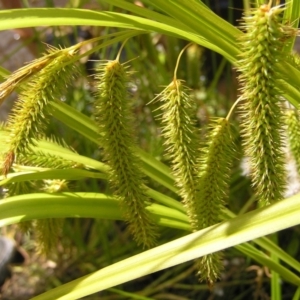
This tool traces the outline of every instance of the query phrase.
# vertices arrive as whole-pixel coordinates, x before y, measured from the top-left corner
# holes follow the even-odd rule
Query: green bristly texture
[[[230,169],[233,158],[233,143],[231,134],[230,125],[227,119],[222,118],[217,120],[212,124],[212,128],[207,137],[207,145],[202,149],[199,161],[199,166],[200,170],[199,175],[199,188],[200,192],[196,207],[196,213],[198,217],[198,230],[208,227],[222,221],[221,215],[224,208],[225,202],[228,197],[229,192],[230,174]],[[199,259],[200,279],[206,281],[211,286],[218,279],[223,268],[222,259],[222,253],[213,253]]]
[[[45,67],[35,75],[32,78],[23,88],[18,100],[15,105],[12,113],[9,118],[7,128],[10,133],[7,147],[7,151],[4,157],[3,173],[7,174],[13,163],[17,158],[19,154],[24,154],[30,145],[33,144],[33,140],[42,135],[43,129],[47,123],[47,111],[49,101],[57,101],[60,97],[66,86],[76,74],[74,64],[66,65],[68,61],[74,58],[74,51],[65,50],[51,49],[53,53],[57,52],[52,61]]]
[[[193,231],[197,231],[220,222],[220,215],[224,205],[224,199],[228,196],[229,176],[229,170],[231,159],[230,155],[232,146],[229,125],[226,119],[222,119],[216,122],[215,126],[207,140],[208,145],[203,149],[202,156],[199,162],[197,156],[199,147],[194,118],[195,114],[195,104],[193,100],[189,95],[188,88],[179,80],[174,80],[158,95],[158,99],[163,103],[161,107],[162,111],[162,131],[166,141],[167,150],[171,157],[172,167],[176,183],[179,188],[179,192],[185,205]],[[198,260],[199,268],[200,280],[208,282],[209,287],[213,285],[219,277],[223,266],[221,253],[214,253],[203,257]]]
[[[242,105],[241,109],[242,129],[243,142],[246,156],[249,160],[251,180],[259,203],[262,206],[268,205],[276,200],[282,199],[285,185],[285,175],[282,132],[284,123],[282,110],[280,100],[280,93],[276,87],[274,79],[276,76],[276,65],[277,61],[282,61],[288,54],[283,53],[285,41],[293,35],[293,29],[280,23],[283,9],[279,7],[269,7],[269,5],[263,5],[245,17],[243,27],[247,31],[240,44],[243,53],[241,58],[238,63],[238,69],[241,74],[240,76]]]
[[[55,254],[55,251],[57,251],[58,239],[61,235],[64,221],[64,219],[54,218],[48,218],[50,219],[36,220],[35,223],[34,228],[36,239],[38,252],[46,255]]]
[[[64,222],[64,219],[58,218],[51,218],[45,219],[36,220],[34,226],[35,235],[36,235],[37,248],[39,252],[48,255],[55,253],[58,244],[58,240],[61,235]],[[48,180],[44,182],[43,191],[48,193],[52,193],[63,192],[68,191],[68,183],[64,180]]]
[[[133,119],[131,108],[131,102],[128,93],[128,84],[129,76],[125,66],[116,61],[110,61],[99,66],[98,69],[99,74],[97,77],[98,83],[98,97],[95,102],[94,109],[95,118],[99,128],[99,137],[101,145],[103,149],[105,159],[111,168],[109,176],[110,181],[114,194],[120,201],[129,229],[137,243],[149,247],[155,245],[157,233],[156,225],[145,207],[151,202],[146,193],[146,188],[144,184],[143,175],[140,169],[140,162],[135,151],[135,145]]]
[[[75,161],[68,160],[59,156],[43,152],[44,151],[34,151],[33,147],[30,147],[27,152],[20,154],[17,161],[21,164],[31,166],[47,168],[58,169],[82,168],[82,165]],[[72,152],[77,153],[71,148],[62,140],[52,138],[46,140],[57,145],[61,147],[61,149],[67,149]]]
[[[298,174],[300,174],[300,127],[299,112],[295,109],[290,109],[286,111],[286,120],[288,136],[289,146],[290,144],[290,149],[295,160]]]
[[[60,157],[54,155],[48,154],[46,154],[40,151],[41,152],[31,152],[29,156],[29,154],[25,155],[20,155],[19,158],[19,163],[26,165],[28,165],[47,168],[60,169],[74,168],[78,166],[76,162],[64,159]]]
[[[197,217],[195,213],[195,205],[198,196],[197,183],[197,152],[198,148],[197,141],[199,139],[196,134],[194,117],[196,115],[195,110],[196,106],[194,101],[189,95],[189,89],[184,85],[182,81],[174,79],[157,97],[163,104],[161,105],[162,115],[162,132],[165,139],[165,145],[170,156],[174,177],[188,214],[190,222],[194,231],[198,230],[197,221]]]

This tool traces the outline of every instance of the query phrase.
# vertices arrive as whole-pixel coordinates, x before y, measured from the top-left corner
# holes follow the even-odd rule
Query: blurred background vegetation
[[[15,240],[17,249],[25,259],[24,264],[11,266],[11,279],[6,281],[2,288],[2,299],[9,300],[17,299],[24,300],[42,292],[104,267],[141,251],[132,240],[127,231],[123,222],[88,219],[70,219],[65,221],[55,251],[46,256],[36,252],[39,235],[22,233],[17,225],[1,228],[1,235]],[[195,275],[197,270],[193,262],[186,263],[170,269],[152,274],[122,285],[85,298],[86,299],[172,299],[176,300],[199,299],[269,299],[269,273],[267,269],[246,257],[232,247],[225,251],[224,264],[224,271],[221,279],[211,291],[205,283],[199,283]],[[153,33],[149,35],[141,35],[128,41],[122,54],[122,62],[130,60],[133,73],[130,91],[135,100],[134,105],[136,130],[140,147],[168,165],[168,157],[164,154],[162,141],[160,135],[157,104],[149,102],[171,81],[178,54],[188,41]],[[217,116],[225,116],[236,99],[238,89],[235,71],[229,63],[219,55],[193,44],[184,54],[179,66],[178,77],[186,81],[197,104],[197,125],[203,135],[210,119]],[[44,27],[39,28],[0,32],[0,65],[10,71],[14,71],[30,60],[41,56],[47,44],[59,47],[67,47],[86,39],[115,32],[114,28],[74,27]],[[81,75],[70,89],[63,100],[79,111],[90,116],[94,97],[93,70],[98,60],[115,58],[120,45],[115,45],[80,61]],[[248,172],[241,167],[242,153],[237,147],[235,166],[232,171],[231,193],[228,207],[237,214],[249,211],[255,204],[251,194],[249,181],[244,174]],[[43,1],[17,0],[1,0],[1,9],[24,7],[69,7],[116,11],[121,9],[105,4],[100,0],[47,0]],[[70,129],[53,119],[47,136],[63,137],[64,142],[79,153],[89,157],[99,157],[99,150],[87,140]],[[222,0],[205,0],[204,2],[216,13],[235,25],[241,17],[244,1]],[[295,258],[300,260],[299,241],[299,226],[279,233],[279,245]],[[72,191],[107,192],[106,182],[93,179],[68,183]],[[160,243],[174,239],[187,233],[163,227]],[[296,288],[285,282],[282,287],[282,299],[291,299]],[[1,121],[5,120],[16,95],[12,96],[1,109]],[[298,178],[293,172],[292,163],[290,180],[293,184],[291,193],[297,191]],[[156,187],[157,183],[149,181],[149,187]],[[171,193],[167,189],[159,188],[164,193]],[[139,5],[143,1],[132,1]],[[237,132],[236,139],[240,139]]]

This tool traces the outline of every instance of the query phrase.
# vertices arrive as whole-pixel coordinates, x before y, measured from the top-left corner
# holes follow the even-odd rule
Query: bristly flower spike
[[[24,82],[33,76],[48,64],[56,57],[59,52],[51,50],[51,47],[46,54],[42,57],[38,59],[35,60],[14,72],[10,75],[7,78],[4,82],[0,84],[0,106],[8,96],[15,90],[17,86]]]
[[[177,79],[177,71],[180,59],[184,51],[191,44],[188,44],[181,52],[178,57],[176,66],[174,72],[174,76],[172,82],[152,101],[160,101],[162,104],[160,108],[162,112],[161,118],[162,124],[162,133],[165,140],[165,145],[172,161],[172,168],[176,184],[179,188],[179,192],[185,205],[190,222],[194,231],[198,230],[197,223],[197,217],[195,213],[195,205],[198,196],[197,183],[197,153],[198,147],[197,143],[198,139],[195,127],[195,112],[196,104],[189,94],[189,90],[182,80]]]
[[[60,97],[63,91],[76,73],[75,65],[67,63],[75,58],[75,51],[67,49],[51,49],[54,57],[50,63],[42,69],[35,75],[31,79],[23,88],[8,120],[7,129],[10,131],[7,143],[7,151],[4,157],[3,174],[7,174],[14,161],[20,153],[25,153],[29,145],[34,143],[34,139],[36,139],[43,134],[43,129],[48,120],[46,118],[49,101],[57,101]]]
[[[244,17],[244,22],[243,27],[246,31],[241,40],[242,54],[241,58],[238,62],[238,70],[240,74],[239,78],[241,86],[241,93],[242,103],[241,108],[242,130],[243,142],[246,156],[249,158],[250,172],[253,186],[260,205],[264,206],[283,198],[283,194],[285,187],[285,175],[282,131],[284,123],[280,97],[280,93],[276,87],[275,76],[276,78],[276,63],[288,56],[284,46],[285,41],[295,35],[297,30],[281,23],[284,7],[280,6],[272,7],[272,0],[269,4],[265,4],[254,10]]]
[[[59,238],[61,235],[64,223],[64,219],[58,218],[49,218],[47,219],[40,219],[35,221],[34,225],[34,229],[36,237],[37,246],[38,252],[48,255],[55,253],[57,250],[57,245]],[[68,191],[68,182],[65,180],[55,179],[57,180],[44,180],[42,190],[46,193],[60,193]]]
[[[121,206],[130,231],[137,243],[147,247],[151,247],[155,245],[157,236],[157,227],[146,207],[150,204],[150,200],[146,194],[146,189],[142,173],[140,167],[141,163],[135,150],[136,146],[134,135],[134,125],[130,99],[128,91],[129,73],[126,66],[120,63],[118,54],[117,60],[112,61],[102,62],[96,70],[98,74],[96,78],[98,82],[98,94],[94,104],[94,113],[96,122],[98,126],[100,144],[103,149],[104,157],[111,169],[109,176],[109,180],[114,194],[120,201]]]
[[[60,56],[62,52],[63,53],[74,53],[81,47],[86,45],[103,39],[103,37],[99,37],[90,39],[76,44],[68,48],[59,50],[49,45],[46,53],[42,57],[32,61],[21,68],[10,74],[4,82],[0,84],[0,106],[11,93],[21,84],[27,81],[44,68],[56,58]],[[80,55],[72,57],[74,58],[74,62],[81,57]]]
[[[194,119],[196,105],[182,81],[177,79],[176,75],[180,57],[185,49],[184,47],[178,58],[173,81],[155,98],[162,102],[161,108],[162,112],[162,132],[165,139],[165,144],[172,161],[172,166],[174,177],[187,212],[193,231],[196,231],[215,224],[221,221],[220,215],[224,205],[225,200],[228,195],[229,173],[229,168],[232,156],[230,157],[232,145],[231,136],[227,119],[221,119],[214,124],[214,128],[208,138],[200,159],[198,157],[199,149],[197,132]],[[221,254],[217,253],[208,255],[199,259],[198,263],[199,267],[200,281],[206,281],[211,287],[220,275],[222,268]]]
[[[208,227],[223,221],[222,213],[225,208],[226,202],[229,196],[230,174],[230,170],[234,155],[231,128],[229,121],[230,112],[227,118],[217,118],[211,125],[211,129],[206,138],[206,142],[200,151],[200,157],[198,162],[199,168],[199,196],[197,200],[196,212],[198,217],[198,230]],[[200,279],[206,281],[210,288],[220,276],[223,267],[221,251],[204,256],[199,259]]]
[[[286,113],[285,114],[285,119],[287,126],[288,142],[289,140],[290,149],[295,160],[298,174],[300,175],[300,121],[299,114],[298,110],[289,108],[291,109],[287,109]]]

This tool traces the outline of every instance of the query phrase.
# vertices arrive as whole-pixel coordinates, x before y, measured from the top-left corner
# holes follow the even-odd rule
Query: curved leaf
[[[129,258],[109,266],[91,274],[78,279],[33,298],[33,300],[65,300],[78,299],[87,295],[100,291],[154,272],[168,268],[213,252],[228,248],[265,235],[299,224],[300,202],[300,194],[276,203],[268,207],[254,211],[225,222],[221,223],[191,234]],[[248,255],[259,260],[281,275],[285,280],[289,281],[298,286],[300,285],[300,278],[289,270],[271,260],[265,254],[261,253],[253,247],[245,250],[242,246],[237,249],[247,252]]]
[[[94,193],[75,193],[67,192],[65,193],[55,193],[51,194],[43,193],[35,193],[10,197],[0,201],[0,227],[28,220],[50,218],[92,218],[118,220],[123,220],[119,207],[119,201],[112,197],[104,194]],[[181,212],[177,210],[157,204],[151,204],[148,208],[153,215],[159,225],[178,228],[185,230],[190,230],[190,226],[185,215]]]

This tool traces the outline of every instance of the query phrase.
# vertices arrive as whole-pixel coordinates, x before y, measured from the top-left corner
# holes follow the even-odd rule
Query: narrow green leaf
[[[299,300],[300,298],[300,287],[298,287],[294,295],[292,300]]]
[[[263,238],[255,239],[253,242],[258,245],[263,249],[267,251],[268,252],[276,254],[280,260],[285,262],[291,267],[295,269],[293,270],[299,271],[300,269],[300,262],[295,259],[277,245],[272,242],[269,237],[261,237]],[[225,215],[231,217],[229,218],[234,218],[237,216],[236,215],[227,209],[224,211]]]
[[[34,180],[54,179],[77,180],[83,179],[90,178],[107,179],[107,176],[105,174],[101,173],[78,169],[57,169],[51,170],[45,169],[47,170],[41,168],[41,171],[35,172],[22,172],[12,173],[8,174],[6,178],[2,179],[0,182],[0,186],[15,182],[18,182]],[[0,176],[0,179],[4,177]]]
[[[291,23],[294,28],[298,28],[299,23],[300,9],[300,1],[296,0],[289,0],[291,1],[286,1],[286,9],[284,12],[284,18],[285,22],[290,23]],[[295,42],[296,36],[294,36],[290,42],[286,43],[285,48],[291,51]]]
[[[143,276],[199,257],[217,251],[222,250],[271,233],[299,224],[300,202],[300,194],[281,201],[262,209],[259,209],[236,218],[188,235],[184,237],[121,261],[91,274],[78,279],[36,297],[32,300],[50,300],[55,299],[60,300],[77,299],[91,294]],[[300,285],[300,278],[282,266],[276,264],[267,257],[260,255],[259,258],[264,264],[271,268],[275,268],[278,273],[285,279],[296,285]],[[257,251],[255,251],[251,256],[256,256]]]
[[[123,220],[119,205],[119,201],[112,197],[104,194],[96,193],[76,193],[66,192],[64,193],[55,193],[51,194],[43,193],[37,193],[15,196],[4,199],[0,201],[0,227],[24,221],[37,219],[54,218],[92,218],[118,220]],[[146,208],[153,214],[154,218],[159,225],[186,230],[190,230],[190,226],[187,222],[185,215],[177,210],[157,204],[152,204]]]
[[[196,35],[193,31],[186,28],[184,30],[180,29],[182,23],[178,22],[177,26],[173,26],[168,24],[154,21],[148,19],[130,15],[103,11],[102,12],[90,10],[65,8],[31,8],[29,9],[24,9],[4,10],[0,11],[0,30],[29,27],[44,26],[81,25],[126,28],[129,29],[142,30],[158,32],[186,39],[194,40],[196,43],[205,44],[209,47],[219,52],[224,52],[223,50],[205,40],[203,37]],[[174,21],[170,22],[174,25]]]
[[[213,45],[217,45],[223,51],[233,57],[237,55],[239,51],[236,43],[232,43],[240,33],[240,31],[229,23],[218,16],[200,1],[182,0],[183,1],[171,0],[162,1],[158,0],[148,0],[145,2],[163,11],[177,20],[179,20],[191,29],[196,33],[202,36]]]
[[[4,10],[0,11],[0,30],[47,25],[75,25],[108,26],[121,28],[125,28],[158,32],[169,35],[189,40],[208,48],[221,54],[227,59],[234,64],[238,55],[240,54],[236,41],[241,32],[228,23],[221,19],[208,9],[202,2],[194,1],[189,2],[185,0],[184,4],[178,1],[164,1],[156,0],[149,3],[152,5],[157,4],[162,9],[169,11],[176,20],[162,18],[160,23],[144,18],[123,14],[108,12],[100,12],[88,10],[78,9],[48,8],[40,9],[26,9]],[[295,77],[290,74],[286,63],[282,63],[281,66],[284,79],[288,86],[292,85],[296,89],[298,89],[298,83],[294,83]],[[300,98],[291,97],[294,102],[300,103]],[[215,34],[210,34],[215,27],[218,28]],[[186,9],[188,16],[183,14]],[[298,10],[293,8],[293,13]],[[158,19],[158,15],[155,15],[155,19]],[[176,8],[174,12],[172,5]],[[180,10],[184,6],[185,10]],[[182,22],[183,18],[187,22]]]

